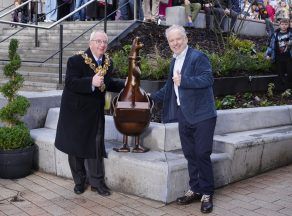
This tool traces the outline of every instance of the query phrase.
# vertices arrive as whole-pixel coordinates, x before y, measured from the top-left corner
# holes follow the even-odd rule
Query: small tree
[[[24,80],[21,74],[17,73],[17,71],[21,65],[21,61],[20,57],[17,53],[18,45],[18,41],[15,39],[11,39],[9,46],[9,62],[4,68],[4,74],[7,79],[8,77],[8,82],[3,85],[0,89],[0,91],[7,100],[7,104],[2,108],[0,110],[0,119],[4,126],[0,128],[0,150],[5,150],[23,148],[27,146],[32,145],[32,140],[30,136],[29,130],[21,120],[21,117],[25,115],[30,104],[28,100],[24,97],[17,94],[18,91],[23,85]]]

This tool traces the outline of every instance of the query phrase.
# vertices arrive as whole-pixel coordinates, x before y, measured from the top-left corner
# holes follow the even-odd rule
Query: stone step
[[[59,40],[59,33],[50,33],[48,34],[38,34],[38,39],[39,41],[43,41],[48,40],[58,42]],[[24,43],[30,42],[34,42],[35,34],[25,35],[20,34],[22,35],[14,35],[12,38],[16,39]],[[63,35],[64,40],[70,41],[74,39],[82,33],[84,31],[80,31],[78,34],[78,32],[73,34],[74,33],[68,33]],[[108,36],[111,37],[112,37],[120,33],[121,29],[114,29],[108,31]],[[86,33],[85,35],[81,36],[79,40],[89,40],[90,33]],[[1,37],[0,38],[0,42],[3,38],[4,39],[8,36],[3,36]],[[9,40],[7,40],[1,43],[9,43]]]
[[[19,90],[24,91],[37,91],[35,92],[41,91],[56,90],[58,88],[58,84],[56,83],[37,82],[31,81],[26,81],[25,79],[24,84],[24,86]],[[1,79],[0,82],[1,86],[2,85],[8,81],[5,79]]]
[[[54,84],[58,83],[59,79],[59,74],[57,73],[52,73],[40,72],[22,71],[18,71],[18,73],[22,75],[25,79],[26,81],[35,82],[53,83]],[[0,72],[0,79],[5,79],[4,75]],[[65,76],[65,74],[62,75],[62,79],[64,82]]]
[[[98,22],[94,21],[87,21],[85,22],[63,22],[63,28],[64,30],[73,29],[71,30],[80,29],[87,29],[91,27]],[[120,20],[118,21],[108,21],[107,24],[107,28],[118,28],[125,25],[126,26],[131,24],[132,22],[133,24],[133,20]],[[8,25],[7,25],[3,27],[3,32],[13,33],[14,32],[18,31],[19,28],[12,28]],[[48,30],[46,29],[40,29],[37,31],[41,32],[54,31],[58,31],[59,29],[60,24]],[[24,32],[29,32],[34,33],[35,29],[33,28],[28,28],[28,27],[21,31]],[[40,23],[39,26],[46,27],[50,26],[52,24],[50,23]],[[95,28],[103,28],[103,23],[99,23]]]
[[[59,66],[58,64],[48,63],[40,63],[26,62],[22,62],[21,68],[19,70],[23,71],[38,72],[57,72],[59,70]],[[0,63],[0,71],[4,66],[0,61]],[[65,63],[62,66],[64,70],[66,67],[66,63]]]

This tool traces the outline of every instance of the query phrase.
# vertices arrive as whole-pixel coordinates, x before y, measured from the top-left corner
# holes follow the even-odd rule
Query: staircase
[[[22,60],[22,65],[18,72],[23,75],[25,80],[23,90],[32,91],[38,91],[53,90],[58,88],[59,72],[59,54],[56,55],[51,59],[44,63],[41,63],[54,53],[59,49],[59,26],[56,26],[49,30],[38,29],[38,38],[40,45],[39,47],[35,47],[35,29],[27,28],[18,33],[12,37],[19,40],[19,47],[18,52]],[[97,22],[93,21],[85,21],[83,22],[63,22],[63,47],[86,30],[93,26]],[[63,62],[62,66],[63,72],[63,80],[65,76],[67,59],[77,51],[84,50],[88,47],[89,36],[92,31],[91,29],[89,32],[82,36],[73,43],[64,49],[63,56]],[[109,41],[111,41],[131,25],[134,21],[107,21],[107,33],[109,37]],[[0,59],[8,59],[8,50],[10,39],[0,43]],[[16,29],[9,26],[3,28],[0,38],[0,41],[18,30],[21,26]],[[0,61],[0,84],[6,82],[3,73],[3,68],[7,61]],[[103,30],[103,23],[101,23],[93,29],[98,29]],[[41,23],[42,26],[51,25],[47,23]],[[24,62],[26,61],[32,61],[30,62]]]

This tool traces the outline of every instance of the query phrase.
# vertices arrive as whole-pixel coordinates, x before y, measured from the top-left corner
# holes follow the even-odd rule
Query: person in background
[[[86,8],[84,8],[80,10],[73,15],[73,20],[76,21],[85,21],[86,17]],[[75,10],[77,9],[88,2],[88,0],[76,0],[75,3],[74,11]]]
[[[265,6],[263,5],[265,4],[259,3],[258,2],[259,14],[260,19],[265,21],[266,27],[266,31],[269,38],[273,35],[274,31],[273,23],[272,23],[270,19],[267,11]]]
[[[289,27],[289,19],[281,19],[279,22],[279,29],[277,29],[274,33],[272,37],[269,45],[266,52],[266,57],[267,59],[272,61],[272,63],[275,63],[276,68],[276,72],[280,77],[285,87],[291,89],[292,87],[292,48],[291,50],[292,44],[292,31]]]
[[[143,5],[144,16],[144,20],[147,22],[157,22],[159,18],[159,7],[160,1],[158,0],[143,0],[142,6]]]
[[[210,156],[212,152],[213,138],[216,121],[216,112],[212,86],[213,84],[213,76],[210,62],[207,56],[201,52],[188,46],[188,40],[185,30],[182,26],[174,25],[166,29],[166,36],[169,46],[173,53],[169,74],[165,85],[159,90],[149,96],[156,102],[163,102],[163,112],[162,121],[165,123],[178,122],[179,133],[182,149],[188,165],[189,178],[189,189],[184,196],[177,198],[176,202],[180,205],[186,205],[196,201],[201,201],[201,212],[206,213],[212,212],[213,208],[213,202],[214,184],[212,164]]]
[[[203,8],[205,12],[206,24],[206,29],[208,30],[212,29],[210,28],[211,20],[211,14],[215,14],[213,13],[214,11],[214,4],[212,0],[203,0]],[[212,23],[215,23],[215,19],[214,17],[214,22]]]
[[[287,6],[287,4],[285,0],[281,0],[279,3],[279,5],[276,9],[275,15],[276,17],[276,22],[278,22],[282,19],[288,19],[290,18],[289,13],[289,6]]]
[[[110,189],[105,185],[104,174],[105,176],[103,158],[107,157],[104,142],[104,129],[105,119],[104,115],[105,97],[106,91],[119,92],[124,86],[124,82],[116,81],[112,80],[113,63],[106,52],[108,44],[108,37],[104,31],[95,31],[90,34],[89,48],[84,52],[79,52],[68,59],[64,90],[62,95],[60,111],[56,134],[55,144],[56,148],[68,155],[69,164],[75,185],[74,190],[75,194],[81,194],[85,191],[86,185],[86,178],[88,176],[92,191],[96,192],[102,196],[106,196],[110,195]],[[85,160],[88,169],[85,168]]]
[[[46,0],[45,4],[45,8],[46,18],[44,21],[45,22],[53,22],[57,21],[57,0]]]
[[[201,9],[202,5],[202,2],[199,0],[184,0],[184,5],[187,17],[188,23],[187,21],[186,26],[191,27],[195,26],[194,25],[194,22],[198,14]]]
[[[168,3],[165,3],[161,1],[160,0],[159,11],[159,16],[161,20],[165,20],[166,18],[166,8],[171,7],[172,7],[172,0],[170,0],[166,1],[168,0],[164,1]]]
[[[11,14],[12,18],[12,22],[18,22],[20,21],[21,13],[21,8],[14,10]],[[15,8],[19,6],[21,4],[21,0],[14,0],[14,4]],[[17,28],[17,25],[11,24],[11,27],[13,27]]]
[[[120,14],[121,12],[120,19],[123,20],[129,20],[134,19],[134,0],[119,0],[118,4],[120,8]],[[144,13],[142,7],[142,1],[140,0],[136,0],[137,8],[137,19],[142,21],[144,18]]]
[[[271,5],[269,0],[265,0],[264,5],[265,3],[266,10],[268,14],[268,16],[271,22],[273,23],[275,20],[275,10],[273,6]]]
[[[251,12],[252,10],[250,2],[247,0],[243,0],[243,6],[242,4],[243,10],[242,8],[241,16],[244,17],[249,18],[251,16]]]
[[[235,26],[237,19],[238,13],[232,9],[232,4],[231,0],[219,0],[215,2],[214,11],[217,23],[220,27],[219,31],[224,32],[225,32],[225,27],[227,19],[228,18],[230,17],[231,19],[231,23],[228,22],[228,28],[227,32],[234,31]]]
[[[69,8],[71,8],[72,0],[57,0],[58,9],[57,12],[57,18],[58,20],[64,17],[69,14],[71,9]],[[71,20],[70,16],[68,19],[67,17],[67,20]]]

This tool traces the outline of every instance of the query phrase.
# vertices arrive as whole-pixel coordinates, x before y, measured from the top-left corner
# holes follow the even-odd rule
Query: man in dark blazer
[[[56,135],[55,144],[56,148],[63,152],[68,154],[68,159],[74,182],[75,182],[74,193],[79,194],[84,193],[86,178],[88,176],[92,191],[97,191],[98,194],[105,196],[110,195],[110,192],[104,181],[104,168],[103,159],[106,155],[104,143],[104,127],[105,121],[104,116],[105,94],[106,90],[117,92],[124,88],[124,83],[119,82],[112,80],[111,76],[113,68],[113,64],[106,53],[108,41],[107,35],[102,31],[96,31],[91,34],[89,44],[89,48],[84,52],[80,52],[68,59],[64,91],[63,91],[59,118]],[[84,163],[85,158],[88,166],[88,174],[86,171]]]
[[[212,165],[210,157],[212,150],[214,130],[216,122],[216,112],[212,87],[213,81],[211,66],[209,60],[206,55],[192,48],[188,47],[188,41],[184,27],[173,25],[166,30],[166,35],[170,48],[174,53],[170,68],[169,76],[164,87],[155,93],[151,94],[151,98],[156,102],[163,101],[163,122],[166,123],[178,121],[180,139],[184,155],[187,160],[190,180],[189,183],[190,188],[185,195],[177,199],[177,204],[184,205],[192,202],[201,200],[201,212],[208,213],[212,211],[213,207],[212,197],[214,192],[214,185]]]

